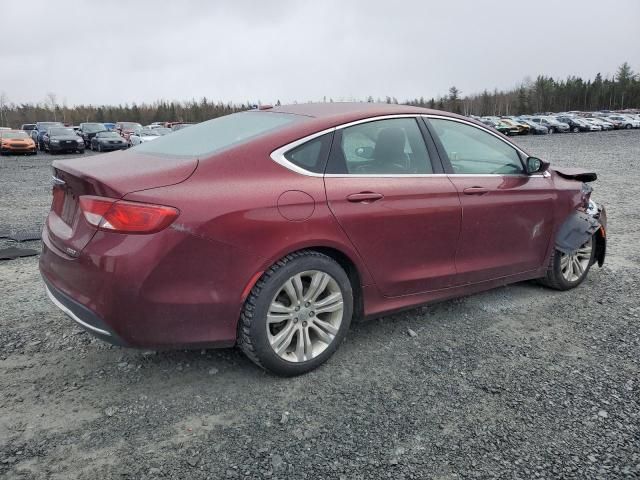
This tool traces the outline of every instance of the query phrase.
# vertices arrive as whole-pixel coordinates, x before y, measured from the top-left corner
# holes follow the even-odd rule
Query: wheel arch
[[[317,243],[311,244],[297,245],[287,250],[280,251],[266,261],[260,271],[256,272],[243,291],[248,293],[263,275],[270,267],[281,259],[289,255],[302,251],[315,251],[323,254],[331,258],[343,268],[349,278],[352,288],[354,296],[354,319],[359,319],[363,317],[364,309],[363,286],[368,285],[368,273],[365,266],[358,260],[356,252],[348,252],[344,249],[332,244]]]

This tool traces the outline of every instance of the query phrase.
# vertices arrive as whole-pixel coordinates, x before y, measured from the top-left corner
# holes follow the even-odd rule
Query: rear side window
[[[284,156],[288,161],[305,170],[316,173],[324,173],[327,159],[331,145],[331,140],[334,133],[329,133],[309,141],[287,152]]]
[[[143,143],[135,147],[135,151],[159,155],[193,157],[207,156],[225,149],[240,145],[249,141],[256,137],[273,131],[298,121],[302,121],[305,117],[289,114],[266,112],[242,112],[217,118],[182,129],[156,139],[152,142]]]

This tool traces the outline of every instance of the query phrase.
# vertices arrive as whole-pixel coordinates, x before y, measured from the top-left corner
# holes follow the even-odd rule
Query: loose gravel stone
[[[0,263],[0,478],[162,479],[271,478],[346,479],[515,478],[640,479],[640,215],[635,198],[640,192],[640,130],[516,138],[524,149],[557,165],[591,167],[599,173],[592,198],[606,205],[609,218],[607,261],[602,269],[594,268],[583,286],[568,292],[555,292],[528,282],[393,315],[377,321],[353,324],[345,342],[329,362],[306,376],[284,379],[265,374],[235,350],[141,352],[108,345],[81,331],[46,298],[34,257]],[[0,172],[0,223],[23,231],[41,225],[50,207],[50,156],[41,154],[27,158],[6,157]],[[39,242],[28,241],[19,246],[40,249]],[[0,239],[0,248],[17,243]]]

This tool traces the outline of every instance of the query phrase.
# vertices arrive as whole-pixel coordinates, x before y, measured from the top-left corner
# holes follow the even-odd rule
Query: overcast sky
[[[395,96],[400,100],[422,96],[428,97],[446,94],[450,85],[456,85],[465,95],[487,89],[514,87],[526,77],[541,73],[562,78],[572,74],[590,78],[598,72],[613,74],[619,64],[628,60],[635,71],[640,70],[640,0],[487,1],[479,0],[350,0],[252,0],[207,1],[165,0],[31,0],[27,2],[6,0],[0,8],[0,90],[13,102],[42,102],[49,91],[57,94],[58,102],[96,104],[201,98],[239,102],[260,100],[265,103],[318,100]]]

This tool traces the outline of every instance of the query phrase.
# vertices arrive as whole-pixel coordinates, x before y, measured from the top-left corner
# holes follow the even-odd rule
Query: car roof
[[[307,135],[348,123],[369,118],[391,115],[412,115],[429,114],[457,118],[486,128],[486,126],[477,120],[448,112],[411,106],[395,104],[360,102],[330,102],[328,103],[310,103],[286,105],[270,108],[263,108],[254,111],[263,114],[277,113],[290,114],[306,117],[306,121],[296,122],[292,125],[281,130],[274,136],[283,138],[288,137],[292,139],[300,138]]]
[[[418,107],[396,104],[361,102],[325,102],[323,103],[310,103],[286,105],[276,107],[262,110],[265,111],[296,114],[320,119],[337,118],[349,118],[358,119],[376,116],[406,114],[443,114],[449,116],[456,116],[450,113]]]

